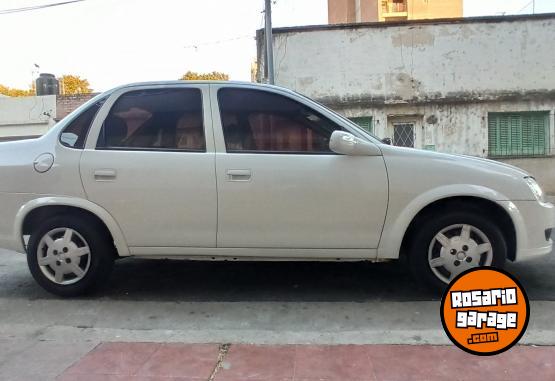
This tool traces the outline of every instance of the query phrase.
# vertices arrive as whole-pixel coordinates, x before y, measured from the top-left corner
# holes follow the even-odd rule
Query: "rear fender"
[[[50,196],[33,199],[20,208],[16,216],[14,230],[15,233],[14,242],[19,242],[21,246],[18,251],[25,252],[23,240],[23,224],[26,217],[32,211],[38,208],[52,206],[66,206],[73,207],[85,210],[97,216],[105,225],[113,238],[115,247],[116,247],[120,256],[129,256],[130,254],[127,243],[119,226],[113,217],[103,208],[96,204],[84,199],[69,197],[64,197]]]

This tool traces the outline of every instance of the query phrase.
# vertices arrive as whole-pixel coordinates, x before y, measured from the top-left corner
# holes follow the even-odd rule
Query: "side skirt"
[[[130,253],[132,256],[151,259],[177,259],[211,261],[361,261],[380,262],[384,261],[376,258],[376,249],[309,249],[303,248],[299,249],[283,248],[199,248],[177,247],[130,247]]]

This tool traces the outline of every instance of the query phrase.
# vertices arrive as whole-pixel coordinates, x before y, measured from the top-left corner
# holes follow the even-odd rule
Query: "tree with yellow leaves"
[[[66,74],[59,78],[58,77],[59,82],[60,92],[63,95],[88,94],[92,92],[88,80],[76,75],[72,75]]]
[[[33,89],[25,90],[13,88],[8,87],[0,84],[0,94],[5,95],[11,97],[19,97],[30,96],[35,95],[35,90]]]
[[[214,80],[225,81],[229,80],[229,75],[221,72],[214,71],[210,73],[200,73],[189,71],[188,71],[179,79],[184,80],[192,81],[197,80]]]

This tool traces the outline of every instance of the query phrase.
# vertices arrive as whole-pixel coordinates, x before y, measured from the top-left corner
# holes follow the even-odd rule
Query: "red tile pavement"
[[[208,379],[214,369],[219,353],[219,345],[213,345],[204,344],[194,345],[171,344],[164,344],[159,348],[143,366],[139,369],[138,373],[145,376],[181,377],[186,376],[193,379]]]
[[[354,345],[332,346],[309,346],[298,346],[296,350],[295,379],[350,380],[374,380],[374,364],[369,355],[371,346],[358,346]]]
[[[100,345],[65,371],[58,379],[86,381],[93,380],[155,380],[190,381],[209,380],[217,365],[214,381],[360,381],[460,380],[478,380],[505,381],[529,379],[534,381],[555,380],[555,347],[532,347],[518,346],[503,354],[491,357],[480,357],[467,354],[452,346],[364,345],[290,345],[280,346],[230,345],[229,349],[213,344],[104,343]]]
[[[66,370],[64,374],[71,375],[86,375],[90,374],[130,376],[135,375],[140,368],[159,348],[162,344],[140,343],[106,343],[97,347],[86,355],[77,363]]]
[[[216,380],[289,380],[293,380],[294,376],[296,355],[296,346],[266,346],[244,345],[232,345],[227,355],[222,363],[222,368],[217,372]]]

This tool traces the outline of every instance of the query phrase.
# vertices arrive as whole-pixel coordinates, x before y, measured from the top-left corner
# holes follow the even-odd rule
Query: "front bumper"
[[[546,235],[546,230],[555,228],[555,206],[550,203],[546,203],[535,201],[505,201],[500,202],[512,217],[516,233],[517,248],[515,262],[528,260],[551,253],[553,248],[553,239],[548,235]]]

